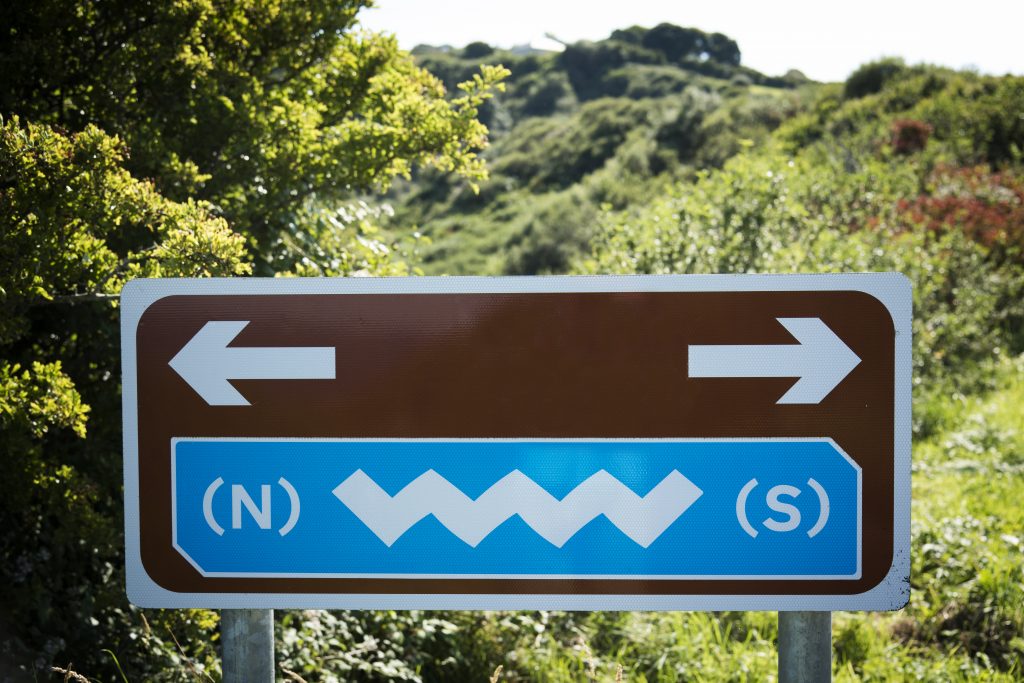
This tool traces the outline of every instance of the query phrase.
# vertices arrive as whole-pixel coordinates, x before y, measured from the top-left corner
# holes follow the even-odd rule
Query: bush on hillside
[[[462,51],[462,57],[466,59],[480,59],[489,56],[494,53],[494,48],[485,42],[478,41],[467,44]]]
[[[886,84],[907,70],[906,66],[902,59],[896,58],[887,58],[865,64],[856,69],[846,80],[843,92],[845,98],[852,99],[863,97],[880,92]]]
[[[924,122],[911,119],[895,119],[891,127],[891,143],[894,151],[898,154],[910,154],[924,149],[933,130],[932,126]]]

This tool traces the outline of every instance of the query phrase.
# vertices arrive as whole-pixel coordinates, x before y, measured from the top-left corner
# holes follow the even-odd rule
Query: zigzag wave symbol
[[[456,536],[473,547],[513,515],[517,515],[538,534],[557,547],[561,547],[581,529],[601,514],[636,543],[646,548],[704,493],[675,469],[642,498],[605,470],[600,470],[580,484],[560,501],[520,471],[514,470],[494,484],[474,501],[431,468],[415,479],[392,497],[362,470],[358,470],[333,490],[334,495],[389,547],[416,523],[431,514]]]

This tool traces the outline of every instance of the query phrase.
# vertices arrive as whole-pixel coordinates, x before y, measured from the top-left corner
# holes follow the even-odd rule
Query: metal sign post
[[[825,683],[831,680],[832,653],[831,638],[831,612],[792,611],[779,613],[778,655],[779,659],[779,683]]]
[[[221,611],[222,670],[224,683],[272,683],[275,679],[274,648],[274,623],[273,610],[265,609],[226,609]]]

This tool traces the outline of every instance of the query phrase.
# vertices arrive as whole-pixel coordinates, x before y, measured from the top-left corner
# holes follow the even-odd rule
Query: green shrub
[[[865,64],[856,69],[847,79],[844,86],[844,96],[848,99],[859,98],[879,92],[888,83],[905,72],[907,68],[902,59],[894,58],[888,58]]]

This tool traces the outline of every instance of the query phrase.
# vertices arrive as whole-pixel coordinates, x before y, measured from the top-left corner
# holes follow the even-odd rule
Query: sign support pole
[[[819,683],[831,681],[831,612],[807,611],[781,611],[779,615],[778,649],[779,653],[779,683]]]
[[[274,645],[274,621],[272,609],[225,609],[220,611],[221,617],[222,663],[224,683],[271,683],[275,680]]]

